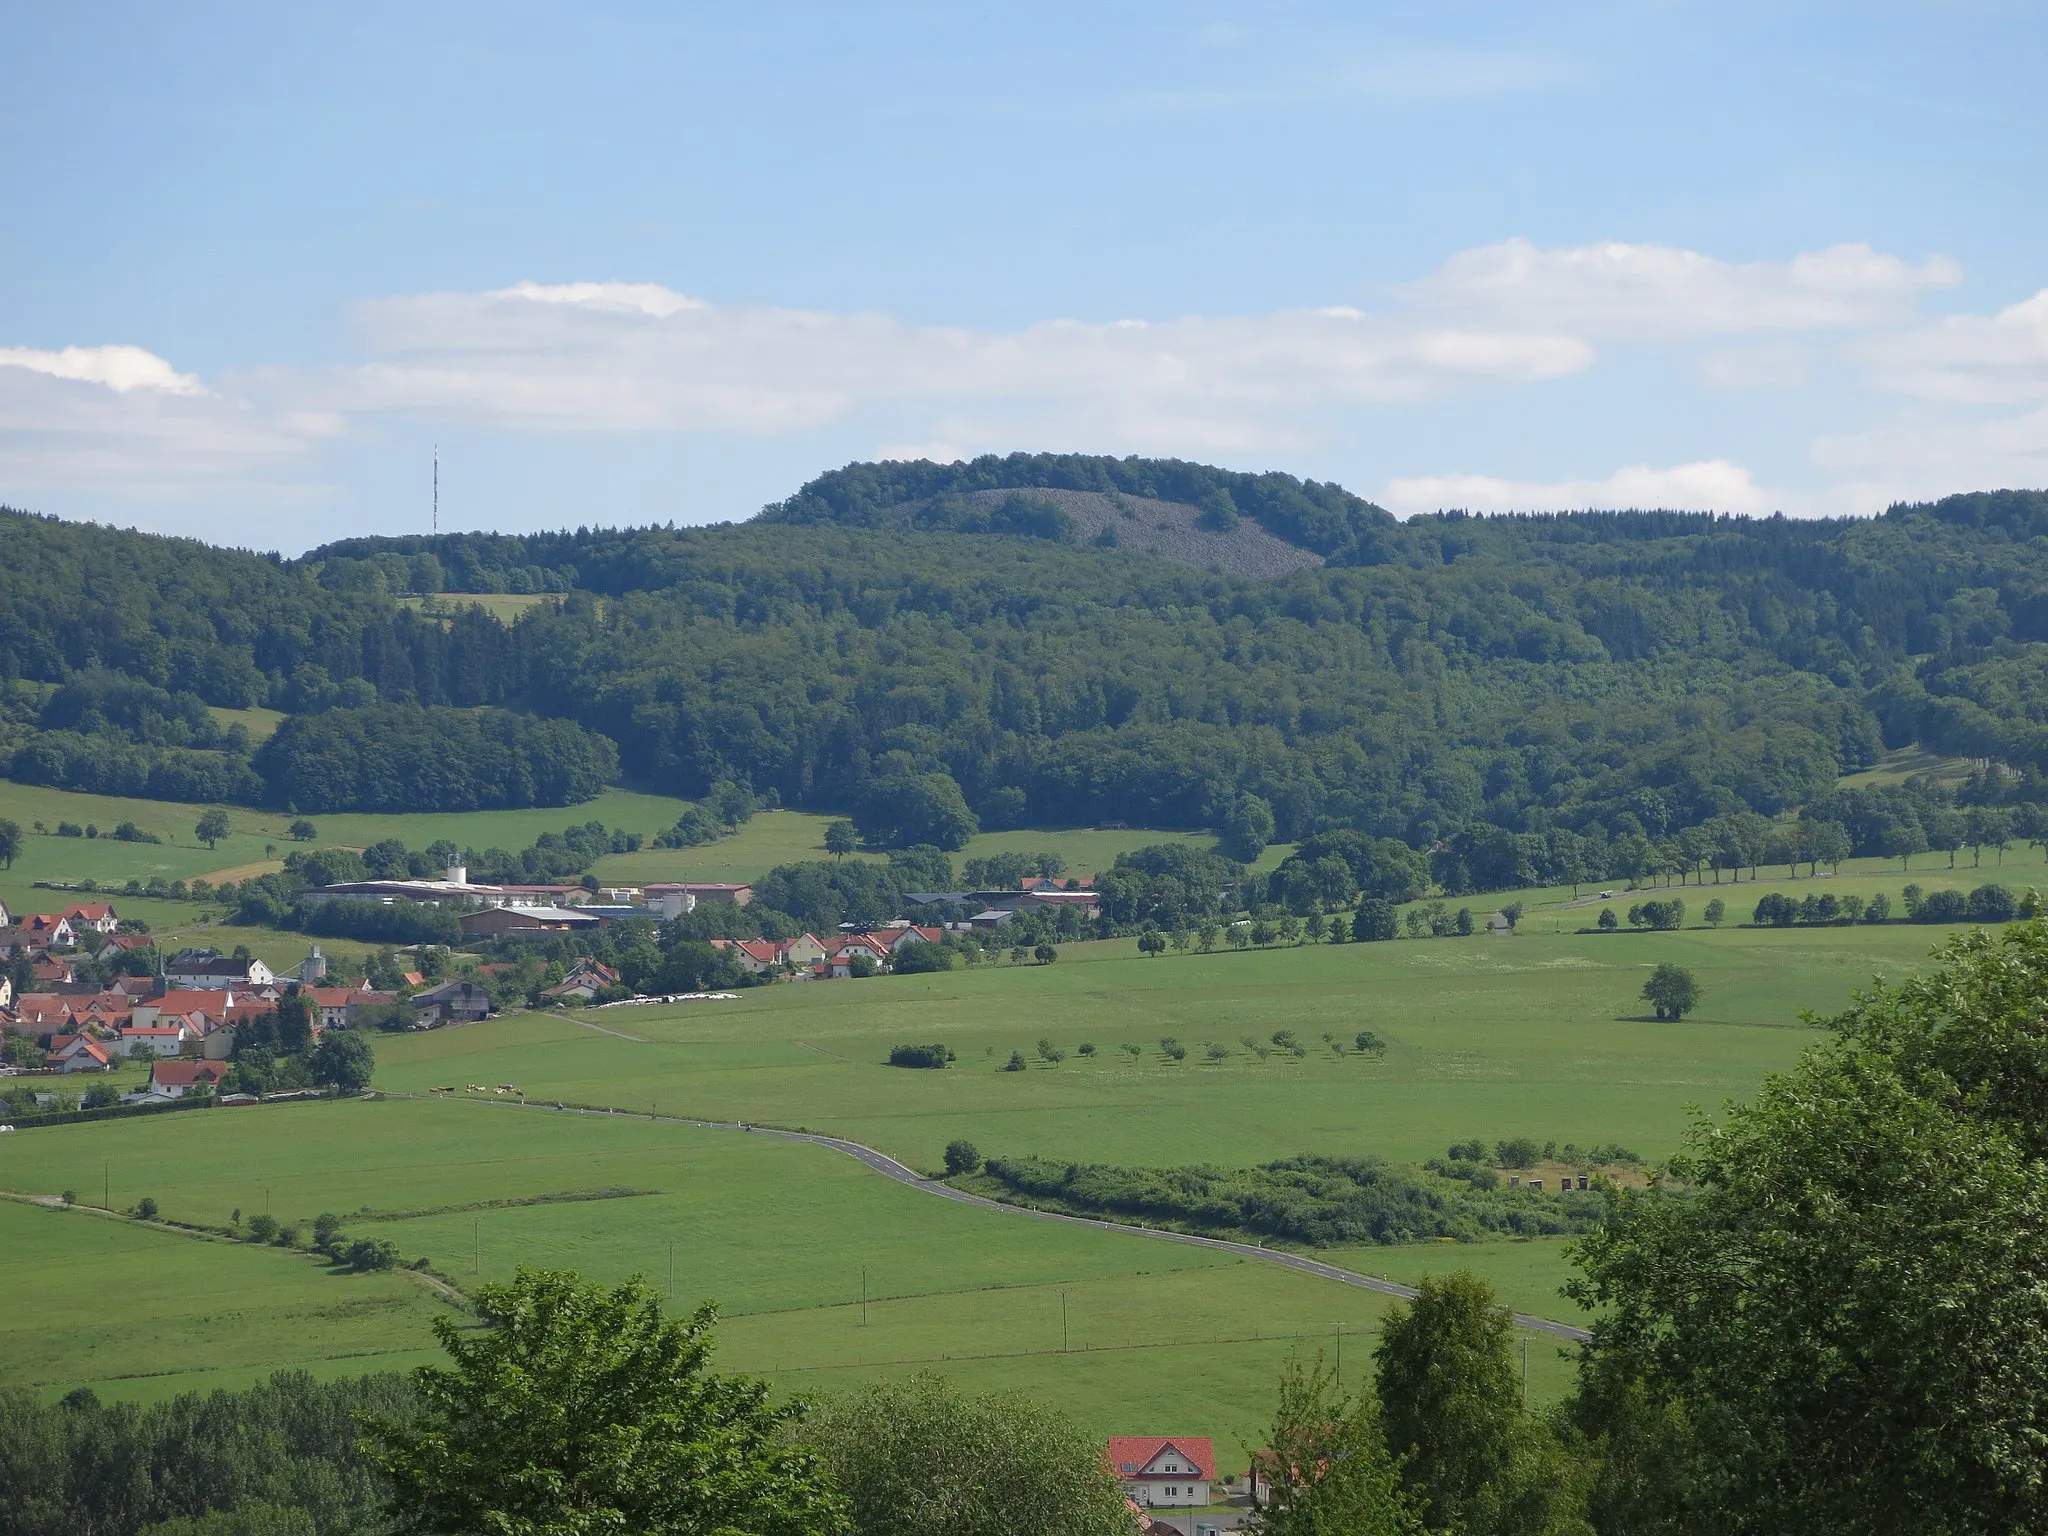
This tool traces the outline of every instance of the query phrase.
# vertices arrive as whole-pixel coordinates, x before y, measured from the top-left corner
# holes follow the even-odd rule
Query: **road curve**
[[[846,1139],[802,1131],[688,1117],[503,1100],[454,1099],[449,1096],[373,1090],[380,1097],[457,1102],[541,1111],[640,1119],[704,1129],[740,1132],[817,1145],[842,1153],[886,1177],[930,1195],[1008,1215],[1070,1224],[1225,1252],[1270,1263],[1358,1288],[1410,1300],[1418,1294],[1416,1288],[1347,1270],[1298,1254],[1250,1244],[1013,1205],[966,1192],[923,1176],[876,1149]],[[1517,1327],[1575,1342],[1585,1342],[1592,1336],[1583,1328],[1518,1312],[1512,1316]]]

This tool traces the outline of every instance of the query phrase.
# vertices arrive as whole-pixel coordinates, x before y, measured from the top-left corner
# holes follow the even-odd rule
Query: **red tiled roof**
[[[162,1086],[191,1087],[202,1081],[217,1084],[226,1074],[228,1064],[215,1061],[172,1058],[160,1058],[152,1064],[152,1083]]]
[[[1136,1477],[1169,1446],[1196,1468],[1200,1480],[1214,1481],[1217,1475],[1212,1437],[1137,1437],[1111,1437],[1108,1442],[1108,1458],[1113,1472],[1120,1477]]]
[[[104,921],[114,914],[110,903],[75,903],[66,908],[62,916],[66,919],[77,919],[89,922]]]
[[[49,1050],[50,1055],[54,1057],[75,1046],[79,1049],[73,1054],[83,1054],[91,1057],[102,1065],[111,1065],[111,1056],[98,1041],[88,1036],[80,1035],[60,1035],[53,1037]]]

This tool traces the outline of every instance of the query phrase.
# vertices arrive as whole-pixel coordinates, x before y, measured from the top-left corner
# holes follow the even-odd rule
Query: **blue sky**
[[[2048,214],[2041,191],[2048,11],[2022,4],[688,6],[363,4],[342,15],[267,5],[6,7],[0,19],[0,502],[292,551],[344,534],[424,528],[431,448],[442,450],[442,527],[505,528],[742,518],[823,469],[857,458],[1033,450],[1160,453],[1336,480],[1399,511],[1653,504],[1809,515],[1880,510],[1890,499],[2048,480]]]

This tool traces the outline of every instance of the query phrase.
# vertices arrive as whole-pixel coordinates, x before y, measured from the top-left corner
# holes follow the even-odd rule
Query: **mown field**
[[[508,1276],[516,1264],[564,1265],[607,1280],[639,1272],[687,1307],[708,1296],[722,1303],[721,1363],[772,1376],[784,1390],[824,1391],[929,1365],[978,1388],[1015,1387],[1061,1403],[1100,1433],[1156,1422],[1216,1435],[1236,1460],[1238,1440],[1255,1442],[1279,1364],[1290,1349],[1347,1335],[1348,1369],[1361,1368],[1387,1299],[1232,1256],[938,1202],[817,1147],[660,1124],[455,1103],[355,1102],[202,1113],[19,1133],[0,1147],[0,1184],[45,1194],[72,1187],[93,1202],[109,1170],[117,1209],[151,1194],[171,1219],[223,1222],[235,1208],[301,1221],[329,1208],[350,1217],[350,1230],[388,1237],[463,1282]],[[414,1277],[334,1275],[314,1260],[273,1249],[205,1242],[67,1212],[0,1203],[0,1281],[14,1293],[91,1274],[94,1293],[146,1297],[102,1328],[58,1334],[18,1311],[0,1331],[12,1379],[53,1393],[87,1381],[107,1396],[142,1397],[241,1381],[274,1366],[305,1364],[323,1373],[409,1366],[431,1356],[429,1321],[442,1307]],[[1566,1376],[1553,1340],[1532,1346],[1532,1389],[1554,1396]],[[607,1198],[509,1206],[491,1203],[608,1190],[633,1190]]]

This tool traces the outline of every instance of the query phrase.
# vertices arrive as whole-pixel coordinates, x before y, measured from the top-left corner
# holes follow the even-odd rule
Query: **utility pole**
[[[473,1274],[480,1273],[480,1218],[475,1218],[473,1222]]]
[[[1062,1353],[1069,1352],[1069,1342],[1067,1300],[1067,1291],[1061,1291],[1062,1339]]]
[[[863,1266],[861,1272],[862,1300],[862,1321],[861,1325],[864,1329],[868,1324],[868,1272],[866,1266]]]
[[[103,1210],[111,1211],[110,1198],[110,1161],[103,1163]]]
[[[1335,1325],[1335,1369],[1336,1387],[1341,1393],[1342,1381],[1342,1334],[1341,1321]]]

